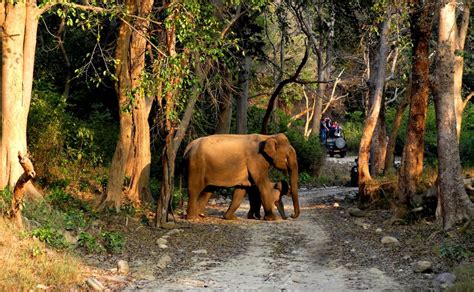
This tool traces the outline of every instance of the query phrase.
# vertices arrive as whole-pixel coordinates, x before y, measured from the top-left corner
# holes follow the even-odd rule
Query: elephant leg
[[[274,199],[273,190],[269,190],[261,192],[261,200],[263,207],[265,215],[264,216],[264,220],[277,220],[277,218],[275,214],[274,213],[274,206],[275,201]]]
[[[199,215],[204,213],[205,208],[208,202],[210,197],[212,196],[213,192],[206,191],[202,191],[197,201],[198,209],[198,213]]]
[[[198,200],[202,191],[204,188],[203,183],[196,181],[196,179],[190,176],[188,180],[188,198],[187,213],[186,218],[189,219],[194,219],[198,217],[200,211],[199,204]]]
[[[233,194],[231,203],[228,209],[224,215],[223,217],[228,220],[234,220],[238,219],[234,214],[235,212],[239,207],[242,201],[242,200],[246,193],[246,189],[240,188],[235,188]]]
[[[261,177],[255,176],[257,179],[254,178],[255,183],[257,188],[260,195],[261,202],[263,206],[265,214],[264,216],[264,220],[276,220],[277,218],[275,214],[273,213],[274,203],[275,202],[273,192],[273,184],[269,179],[268,177]]]
[[[248,220],[249,219],[261,219],[260,213],[260,209],[262,204],[260,196],[260,194],[257,187],[253,186],[254,187],[249,188],[247,192],[249,197],[250,209],[247,215]]]

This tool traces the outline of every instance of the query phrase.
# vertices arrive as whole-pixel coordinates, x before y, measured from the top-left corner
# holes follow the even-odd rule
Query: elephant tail
[[[187,145],[187,146],[184,151],[184,152],[183,156],[186,161],[189,158],[190,152],[194,145],[198,143],[196,142],[200,139],[196,139],[192,141]]]

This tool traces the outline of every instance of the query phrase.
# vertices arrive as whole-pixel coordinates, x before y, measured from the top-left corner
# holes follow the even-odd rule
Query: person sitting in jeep
[[[329,128],[328,126],[329,131],[328,131],[326,140],[322,142],[326,147],[327,153],[332,157],[337,153],[342,157],[346,156],[347,148],[343,133],[342,128],[336,121],[332,121],[334,122],[329,122]]]

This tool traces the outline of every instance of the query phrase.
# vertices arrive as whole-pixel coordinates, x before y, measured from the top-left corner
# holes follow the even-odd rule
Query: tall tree
[[[106,197],[104,204],[113,206],[118,210],[125,199],[137,205],[144,201],[151,201],[151,195],[149,183],[151,156],[148,117],[151,109],[152,99],[146,95],[142,82],[145,65],[145,56],[149,23],[148,17],[153,7],[153,0],[126,0],[124,4],[128,13],[124,17],[120,26],[116,47],[116,73],[117,77],[116,90],[118,97],[120,126],[119,136],[115,152],[113,157],[108,180]],[[123,191],[124,183],[126,183],[125,193]],[[125,182],[126,177],[130,179]]]
[[[438,170],[439,196],[443,221],[443,226],[445,230],[452,228],[455,224],[465,219],[470,221],[474,213],[474,206],[465,192],[462,175],[456,128],[455,103],[455,77],[454,75],[456,63],[456,37],[457,33],[456,16],[456,0],[441,0],[439,4],[439,18],[437,50],[433,80],[433,90],[435,102],[437,133]]]
[[[431,35],[432,21],[432,8],[431,1],[415,0],[410,2],[411,7],[410,20],[411,37],[413,45],[413,59],[412,63],[411,86],[409,101],[409,111],[406,141],[404,147],[401,167],[399,175],[397,211],[395,213],[397,217],[403,217],[407,211],[411,200],[416,193],[418,184],[423,170],[424,146],[425,123],[427,111],[429,94],[429,67],[430,63],[429,58],[429,43]]]
[[[359,154],[359,192],[364,199],[369,199],[370,193],[367,188],[367,183],[372,179],[369,170],[369,155],[372,137],[376,126],[381,107],[383,90],[384,89],[386,61],[388,50],[388,38],[391,20],[391,9],[388,9],[384,16],[378,46],[379,47],[376,60],[375,61],[377,70],[371,74],[376,74],[375,85],[371,99],[371,106],[365,121],[363,132],[360,143]]]
[[[46,5],[39,9],[35,0],[24,1],[3,1],[0,5],[0,32],[2,49],[1,100],[1,125],[0,156],[0,189],[6,187],[13,187],[23,171],[17,160],[17,152],[27,153],[27,120],[31,99],[38,22],[39,16],[51,6]],[[39,194],[29,182],[26,187],[28,193],[38,196]]]

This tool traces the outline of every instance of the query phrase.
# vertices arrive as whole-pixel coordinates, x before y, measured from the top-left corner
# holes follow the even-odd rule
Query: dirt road
[[[403,288],[391,278],[376,268],[358,269],[351,269],[351,266],[344,266],[336,259],[329,258],[328,253],[332,246],[339,243],[331,242],[328,236],[321,226],[325,223],[316,221],[317,206],[314,202],[315,198],[323,196],[332,196],[336,194],[352,192],[353,188],[338,187],[321,190],[311,190],[301,191],[300,197],[301,215],[297,220],[282,220],[274,222],[259,221],[255,224],[243,224],[247,219],[242,219],[239,228],[244,228],[250,233],[252,239],[246,249],[239,255],[225,262],[212,260],[205,251],[196,252],[193,258],[195,264],[189,269],[180,271],[164,281],[153,281],[136,286],[129,287],[129,289],[171,290],[230,289],[283,290],[300,290],[317,291],[378,290],[392,289],[399,290]],[[249,208],[248,203],[244,202],[238,212],[238,216],[243,217]],[[292,212],[291,201],[287,201],[285,205],[289,213]]]

